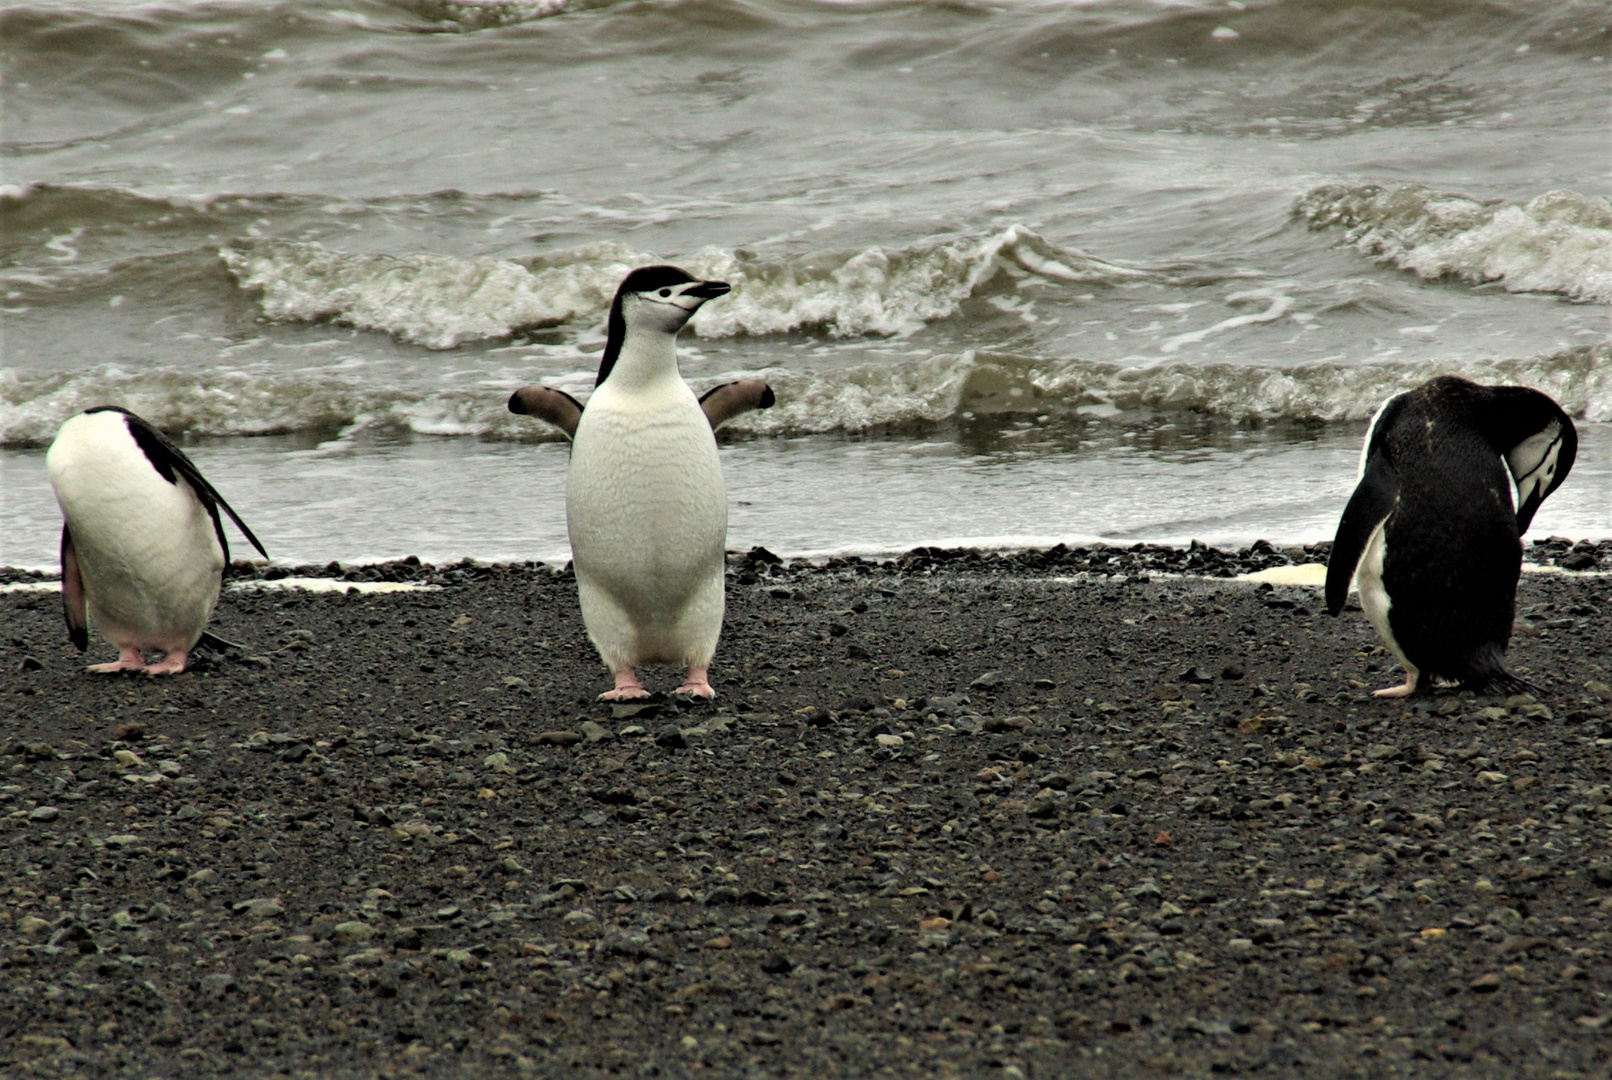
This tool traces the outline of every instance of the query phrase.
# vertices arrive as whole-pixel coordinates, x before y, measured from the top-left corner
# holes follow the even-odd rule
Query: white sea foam
[[[603,318],[619,281],[632,267],[666,260],[614,244],[591,244],[525,261],[418,254],[396,256],[339,252],[315,242],[268,241],[224,248],[220,256],[241,286],[254,294],[268,317],[290,321],[334,320],[432,348],[447,349],[468,341],[503,338],[525,329]],[[882,247],[793,258],[771,258],[740,250],[705,249],[677,261],[692,273],[730,282],[732,296],[702,312],[693,329],[705,337],[771,334],[813,329],[838,337],[903,335],[957,314],[963,303],[1001,277],[1015,283],[1031,276],[1057,284],[1102,284],[1147,277],[1147,271],[1107,262],[1075,249],[1061,248],[1020,225],[996,233],[939,240],[892,251]]]
[[[1612,304],[1612,200],[1565,191],[1550,191],[1523,204],[1440,193],[1416,184],[1396,187],[1327,185],[1308,192],[1294,210],[1314,227],[1336,226],[1345,229],[1345,238],[1359,249],[1427,279],[1449,276],[1473,283],[1496,282],[1511,292],[1553,292],[1579,301]]]
[[[470,30],[512,25],[550,17],[563,13],[574,6],[570,0],[416,0],[411,4],[422,16]]]
[[[631,264],[612,260],[594,260],[534,271],[516,262],[486,258],[464,259],[428,254],[397,256],[336,252],[316,242],[277,241],[223,249],[219,255],[242,287],[255,292],[266,315],[286,321],[336,320],[365,329],[378,330],[430,348],[449,349],[465,341],[506,337],[518,329],[556,325],[607,309],[616,285]]]

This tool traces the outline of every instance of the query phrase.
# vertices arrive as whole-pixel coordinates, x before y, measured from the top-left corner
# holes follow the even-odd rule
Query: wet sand
[[[593,698],[610,683],[584,638],[570,575],[539,566],[357,567],[347,577],[433,585],[389,594],[231,589],[211,629],[245,646],[176,678],[95,677],[65,639],[55,594],[0,593],[6,671],[0,725],[0,1070],[11,1076],[395,1075],[1604,1076],[1612,1059],[1612,578],[1525,574],[1511,665],[1546,691],[1536,700],[1448,692],[1404,703],[1369,698],[1400,677],[1356,608],[1329,619],[1314,589],[1226,581],[1223,575],[1304,561],[1303,551],[1032,552],[1013,557],[937,552],[808,568],[735,557],[713,706],[606,707]],[[1558,546],[1545,561],[1612,562],[1612,546]]]

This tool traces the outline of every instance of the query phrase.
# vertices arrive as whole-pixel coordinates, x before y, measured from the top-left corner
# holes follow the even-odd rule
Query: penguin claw
[[[692,682],[686,682],[678,687],[673,692],[673,696],[712,700],[717,696],[715,690],[704,680],[696,683]]]

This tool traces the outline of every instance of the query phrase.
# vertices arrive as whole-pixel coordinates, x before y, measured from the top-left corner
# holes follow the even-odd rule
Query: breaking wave
[[[1550,191],[1523,204],[1440,193],[1416,184],[1391,187],[1328,185],[1314,189],[1300,199],[1294,211],[1314,228],[1341,227],[1347,241],[1365,253],[1427,279],[1453,277],[1473,284],[1495,282],[1508,291],[1554,293],[1579,301],[1612,304],[1612,200],[1565,191]]]
[[[765,373],[779,400],[773,410],[745,415],[729,425],[737,429],[770,434],[862,430],[991,414],[1114,415],[1143,411],[1190,412],[1232,422],[1297,421],[1356,422],[1369,419],[1383,400],[1439,374],[1457,374],[1480,382],[1530,385],[1552,395],[1572,416],[1591,421],[1612,421],[1612,345],[1604,344],[1531,359],[1451,363],[1316,363],[1288,367],[1168,362],[1138,367],[1120,367],[1075,361],[1051,361],[972,351],[902,365],[864,364],[816,376],[774,370]]]
[[[1287,367],[1169,362],[1133,367],[1040,359],[974,350],[899,360],[859,361],[800,371],[733,372],[696,380],[696,390],[742,374],[759,374],[773,385],[779,402],[772,409],[739,417],[729,427],[758,436],[864,432],[925,426],[992,415],[1104,416],[1188,412],[1230,422],[1297,421],[1358,422],[1368,419],[1383,399],[1438,374],[1459,374],[1482,382],[1526,384],[1550,393],[1575,419],[1612,422],[1612,345],[1603,344],[1530,359],[1451,363],[1310,364]],[[431,383],[402,383],[344,367],[288,372],[264,368],[213,370],[200,380],[192,369],[106,367],[65,376],[0,372],[0,446],[43,445],[65,418],[87,407],[114,402],[130,408],[165,430],[203,436],[392,431],[543,442],[561,437],[541,423],[506,412],[507,393],[527,381],[515,369],[473,372]],[[559,379],[568,388],[586,394],[583,384]]]
[[[603,318],[619,281],[632,267],[665,260],[612,243],[593,244],[534,259],[459,258],[430,254],[397,256],[340,252],[309,241],[265,241],[223,248],[220,256],[241,287],[254,294],[267,317],[284,321],[333,321],[380,332],[433,349],[447,349],[468,341],[505,338],[525,330]],[[1148,277],[1151,272],[1107,262],[1075,249],[1061,248],[1026,228],[1014,226],[988,236],[960,237],[892,250],[880,247],[795,258],[767,257],[743,250],[707,249],[676,261],[694,274],[728,281],[735,288],[723,304],[702,312],[691,328],[705,338],[815,331],[838,337],[903,335],[957,314],[964,303],[1001,278],[1017,281],[1031,275],[1050,283],[1098,285]]]

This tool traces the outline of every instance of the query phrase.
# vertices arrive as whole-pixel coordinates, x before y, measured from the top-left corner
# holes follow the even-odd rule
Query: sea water
[[[0,565],[53,566],[59,525],[42,455],[62,419],[94,404],[122,404],[173,433],[279,560],[565,559],[563,438],[505,407],[512,390],[538,381],[585,397],[592,385],[612,291],[630,267],[663,260],[732,284],[681,335],[683,373],[698,390],[741,375],[767,378],[779,403],[723,429],[733,546],[797,554],[897,551],[921,544],[1326,540],[1352,487],[1363,427],[1382,399],[1441,372],[1538,387],[1562,402],[1582,435],[1574,474],[1535,519],[1536,535],[1612,536],[1612,205],[1605,117],[1612,35],[1599,5],[1393,5],[1325,0],[869,3],[291,0],[76,3],[34,0],[0,9],[5,112],[0,200]]]

